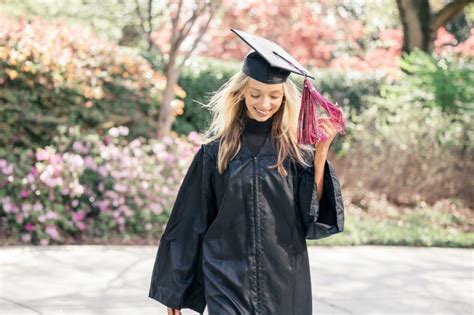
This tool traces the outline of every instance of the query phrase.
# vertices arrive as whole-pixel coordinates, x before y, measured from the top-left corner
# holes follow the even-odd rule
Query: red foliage
[[[364,36],[362,24],[358,21],[343,20],[327,7],[323,2],[319,4],[306,3],[296,0],[286,0],[272,1],[266,0],[257,2],[249,1],[239,4],[229,1],[225,2],[226,9],[219,25],[213,28],[211,49],[206,50],[205,55],[222,59],[241,59],[248,51],[247,47],[240,42],[228,29],[233,28],[240,29],[269,39],[279,43],[284,49],[289,51],[300,62],[312,67],[327,67],[341,49],[347,48],[351,45],[356,47],[355,40]],[[321,13],[314,13],[321,10]]]
[[[435,53],[438,55],[448,54],[452,53],[469,57],[474,57],[474,29],[471,29],[470,33],[470,37],[465,41],[458,44],[457,40],[455,38],[451,33],[447,32],[445,28],[441,27],[437,32],[437,36],[435,42]]]
[[[296,0],[258,1],[247,1],[240,3],[230,0],[223,2],[224,14],[218,25],[214,25],[209,35],[211,39],[208,49],[204,51],[204,55],[221,59],[234,59],[241,60],[248,51],[247,47],[228,30],[232,28],[240,29],[275,41],[288,51],[301,63],[310,67],[370,71],[383,68],[390,71],[398,69],[403,43],[403,33],[401,29],[387,29],[375,35],[367,33],[361,21],[343,17],[338,14],[333,3],[329,0],[319,1],[315,3],[309,3]],[[459,45],[455,42],[454,37],[443,28],[439,28],[435,45],[435,53],[448,52],[469,56],[473,54],[474,35]]]

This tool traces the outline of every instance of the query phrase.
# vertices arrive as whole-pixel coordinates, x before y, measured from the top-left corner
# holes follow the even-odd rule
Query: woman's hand
[[[337,134],[337,130],[332,123],[328,117],[318,118],[318,124],[322,127],[323,131],[328,137],[328,138],[325,142],[321,141],[316,144],[316,151],[314,163],[315,169],[315,184],[316,182],[318,200],[321,200],[323,194],[324,178],[324,172],[326,160],[330,145]]]
[[[320,125],[324,132],[328,137],[328,138],[325,142],[321,141],[316,144],[316,150],[318,154],[325,154],[327,155],[330,146],[333,140],[337,134],[337,130],[336,128],[331,121],[329,117],[322,117],[318,119],[318,124]]]
[[[182,315],[181,311],[179,310],[181,309],[176,309],[168,307],[167,311],[168,309],[167,315]]]

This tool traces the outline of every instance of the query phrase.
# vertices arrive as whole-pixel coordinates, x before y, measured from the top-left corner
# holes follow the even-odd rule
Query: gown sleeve
[[[306,239],[321,239],[343,231],[344,225],[344,206],[342,197],[340,184],[333,166],[331,162],[326,158],[323,183],[323,194],[318,203],[317,194],[317,186],[314,179],[315,173],[314,165],[307,167],[297,167],[298,171],[297,182],[297,194],[296,199],[305,229],[305,235]]]
[[[202,266],[202,240],[215,214],[215,205],[212,175],[215,167],[210,156],[202,145],[191,163],[179,190],[168,221],[160,241],[154,264],[149,292],[149,297],[169,307],[178,308],[190,308],[202,314],[206,305],[204,289]]]

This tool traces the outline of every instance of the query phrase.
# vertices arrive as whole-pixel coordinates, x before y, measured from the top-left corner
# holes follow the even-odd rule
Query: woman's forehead
[[[283,83],[275,84],[268,84],[260,82],[254,79],[250,78],[248,83],[248,87],[251,91],[252,90],[269,93],[276,92],[282,92],[283,90]]]

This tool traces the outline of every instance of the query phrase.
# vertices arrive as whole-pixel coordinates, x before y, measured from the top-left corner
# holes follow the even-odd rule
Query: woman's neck
[[[267,133],[271,131],[273,123],[273,116],[272,116],[268,119],[267,120],[262,122],[254,119],[246,115],[245,113],[244,118],[244,132],[251,133]]]

